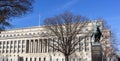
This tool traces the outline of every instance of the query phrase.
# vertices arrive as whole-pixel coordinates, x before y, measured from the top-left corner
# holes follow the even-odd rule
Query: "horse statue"
[[[99,27],[101,26],[96,22],[93,23],[94,27],[93,30],[94,30],[91,36],[91,37],[95,38],[94,39],[95,44],[97,41],[99,43],[102,35],[103,38],[103,36],[101,32]]]

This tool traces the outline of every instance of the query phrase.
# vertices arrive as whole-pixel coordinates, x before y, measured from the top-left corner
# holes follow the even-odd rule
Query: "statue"
[[[95,44],[97,41],[99,44],[101,36],[103,36],[101,32],[99,27],[101,26],[96,22],[93,23],[94,27],[93,25],[94,29],[92,30],[94,30],[91,37],[95,38],[94,39]]]

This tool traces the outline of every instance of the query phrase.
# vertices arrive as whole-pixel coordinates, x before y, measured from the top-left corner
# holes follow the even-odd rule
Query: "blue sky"
[[[36,0],[34,4],[33,3],[34,10],[33,8],[33,12],[31,12],[31,13],[24,16],[18,18],[14,18],[12,22],[10,23],[14,26],[11,28],[21,28],[25,27],[38,26],[39,24],[39,19],[40,21],[41,19],[40,24],[42,24],[42,22],[45,18],[54,16],[59,14],[65,11],[69,11],[75,14],[79,14],[87,17],[94,20],[95,19],[97,19],[99,17],[104,18],[102,19],[106,20],[107,24],[111,26],[111,30],[114,31],[117,36],[118,39],[120,36],[120,27],[119,29],[120,23],[120,0]]]

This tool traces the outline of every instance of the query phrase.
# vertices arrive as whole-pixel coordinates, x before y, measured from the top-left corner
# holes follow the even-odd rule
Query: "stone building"
[[[47,34],[52,32],[49,32],[51,31],[45,29],[44,26],[38,26],[36,27],[24,28],[18,29],[14,29],[10,30],[2,31],[0,35],[0,61],[65,61],[65,58],[63,54],[59,52],[48,46],[49,40],[50,39],[54,40],[56,38],[48,36]],[[90,35],[89,37],[87,37],[81,41],[79,46],[81,46],[81,48],[79,49],[74,53],[70,56],[70,61],[91,61],[95,58],[92,58],[92,50],[93,52],[92,48],[92,44],[93,40]],[[100,25],[101,25],[100,29],[101,29],[103,34],[105,35],[102,37],[106,39],[102,40],[101,41],[102,52],[101,54],[105,56],[106,55],[108,54],[103,52],[108,48],[110,48],[110,30],[104,30],[102,23],[102,21],[99,21]],[[82,32],[78,35],[82,35],[87,32],[93,28],[92,23],[89,23],[84,29],[79,32]],[[46,43],[46,44],[44,43],[45,41]]]

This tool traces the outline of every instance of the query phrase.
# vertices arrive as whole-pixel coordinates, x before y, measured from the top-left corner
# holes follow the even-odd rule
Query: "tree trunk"
[[[65,55],[65,61],[69,61],[69,55]]]

